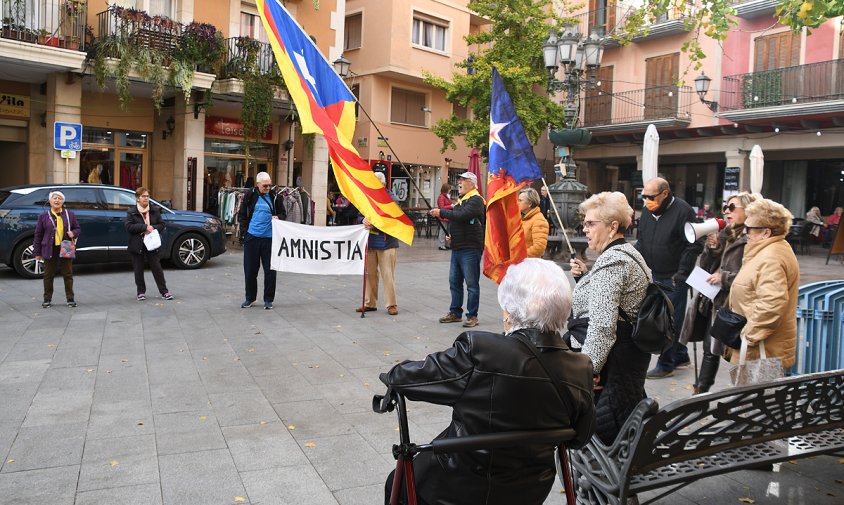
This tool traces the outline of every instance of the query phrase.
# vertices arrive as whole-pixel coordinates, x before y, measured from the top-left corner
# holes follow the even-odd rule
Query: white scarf
[[[148,204],[146,207],[142,207],[138,202],[137,207],[137,208],[141,215],[144,220],[145,224],[150,227],[149,212],[150,208]]]

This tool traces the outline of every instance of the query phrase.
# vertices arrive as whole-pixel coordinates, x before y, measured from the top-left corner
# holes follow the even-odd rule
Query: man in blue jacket
[[[687,222],[695,222],[695,212],[687,202],[674,196],[667,181],[658,177],[645,182],[642,195],[645,205],[639,223],[636,248],[643,256],[651,270],[654,281],[674,289],[666,292],[674,308],[674,323],[675,332],[673,345],[660,355],[656,367],[647,373],[649,380],[672,376],[675,368],[689,366],[690,362],[687,347],[679,342],[685,314],[688,288],[686,280],[694,267],[697,257],[703,250],[702,244],[698,242],[689,243],[685,237],[684,229]]]
[[[477,190],[477,176],[473,173],[467,172],[460,175],[458,182],[459,200],[451,210],[435,208],[430,211],[432,216],[447,218],[450,223],[450,235],[446,238],[451,240],[451,258],[449,280],[451,303],[448,314],[439,319],[440,323],[462,322],[463,286],[465,280],[467,295],[466,321],[462,324],[465,328],[478,326],[479,292],[479,283],[484,245],[485,221],[485,202]]]

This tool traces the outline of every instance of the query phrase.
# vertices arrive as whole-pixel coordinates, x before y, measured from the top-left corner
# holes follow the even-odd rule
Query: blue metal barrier
[[[814,282],[800,287],[797,311],[797,344],[795,365],[788,372],[792,374],[803,374],[844,368],[844,345],[841,340],[844,335],[844,280]]]

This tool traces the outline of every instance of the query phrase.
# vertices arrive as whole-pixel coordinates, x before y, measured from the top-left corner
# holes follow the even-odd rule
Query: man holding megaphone
[[[695,221],[696,216],[694,211],[688,203],[674,196],[667,181],[658,177],[645,182],[642,194],[645,206],[639,222],[637,242],[635,246],[645,259],[652,272],[653,281],[674,289],[667,292],[674,308],[674,327],[676,332],[673,345],[660,355],[656,367],[647,373],[649,380],[672,376],[675,368],[690,365],[690,360],[686,346],[678,342],[686,308],[688,287],[685,282],[695,265],[697,257],[703,250],[703,244],[699,241],[689,242],[686,238],[685,228],[687,224]]]

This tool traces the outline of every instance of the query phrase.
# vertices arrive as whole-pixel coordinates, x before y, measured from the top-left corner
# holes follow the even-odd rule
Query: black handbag
[[[710,335],[729,347],[737,350],[741,348],[741,340],[740,336],[741,332],[748,320],[743,316],[725,307],[721,307],[716,311],[716,316],[710,331]]]

